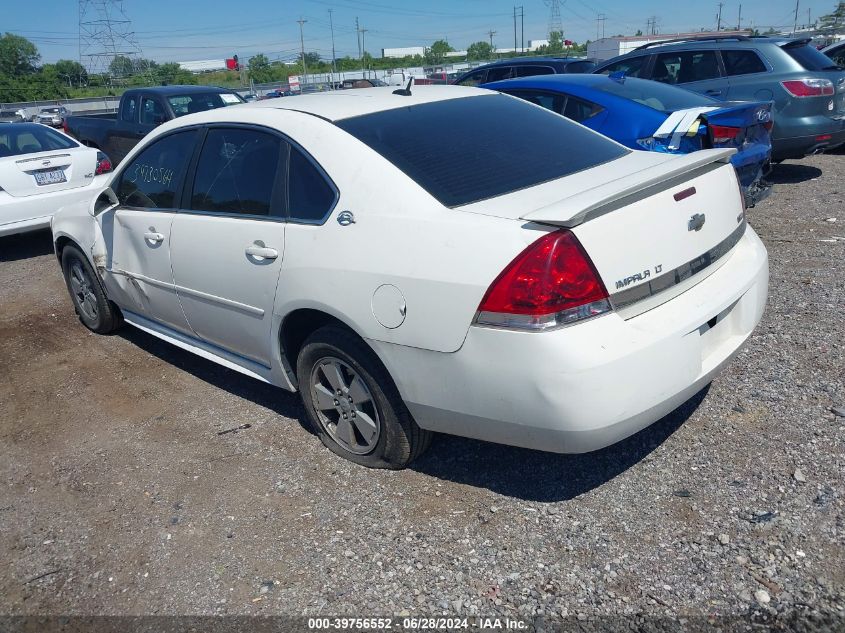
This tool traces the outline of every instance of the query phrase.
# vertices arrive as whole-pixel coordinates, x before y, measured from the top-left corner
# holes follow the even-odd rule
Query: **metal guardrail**
[[[14,110],[23,109],[29,119],[37,114],[42,108],[63,105],[72,113],[95,113],[116,111],[120,100],[120,96],[103,96],[99,97],[92,97],[69,99],[6,103],[0,103],[0,107],[4,110]]]

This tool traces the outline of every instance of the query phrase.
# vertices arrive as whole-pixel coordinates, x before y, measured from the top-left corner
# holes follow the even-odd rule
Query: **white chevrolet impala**
[[[556,452],[584,452],[607,446],[653,423],[697,393],[722,370],[760,321],[767,295],[768,263],[765,247],[747,223],[729,150],[710,150],[682,156],[632,151],[554,113],[510,96],[454,86],[426,86],[407,91],[380,88],[258,102],[184,117],[160,126],[129,154],[96,200],[62,209],[52,222],[55,247],[81,323],[101,334],[127,323],[227,367],[302,395],[310,423],[329,449],[357,463],[373,467],[402,468],[425,449],[434,431]]]
[[[107,156],[101,151],[83,146],[69,137],[44,125],[29,123],[0,123],[0,236],[22,233],[48,227],[52,215],[58,208],[79,201],[90,202],[102,188],[103,178],[97,177],[111,170],[112,166]]]

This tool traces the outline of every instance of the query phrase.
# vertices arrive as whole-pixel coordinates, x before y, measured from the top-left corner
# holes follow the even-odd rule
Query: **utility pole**
[[[333,25],[333,9],[329,8],[328,11],[330,20],[330,24],[332,43],[332,89],[334,89],[335,75],[337,74],[335,45]]]
[[[596,20],[597,22],[597,39],[604,39],[604,28],[607,17],[604,13],[599,13]]]
[[[516,53],[518,48],[524,54],[524,6],[514,6],[514,12],[513,16],[514,20],[514,53]],[[521,45],[517,35],[517,17],[520,17],[521,33]],[[516,12],[518,8],[519,13]]]
[[[725,3],[722,2],[718,3],[717,28],[717,32],[721,30],[721,21],[722,9],[724,4]]]
[[[738,15],[737,30],[741,30],[741,22],[742,10],[742,6],[743,5],[739,4]]]
[[[801,0],[796,0],[794,19],[794,24],[792,33],[794,36],[797,29],[798,17],[799,5],[799,1]]]
[[[365,60],[364,55],[366,55],[365,42],[365,33],[369,30],[365,28],[361,28],[361,40],[362,54],[361,58],[362,64],[362,73],[366,79],[366,74]]]
[[[489,32],[488,30],[489,39],[491,47],[495,52],[495,48],[493,45],[493,36],[498,32],[491,30]]]
[[[808,29],[813,27],[812,26],[811,13],[811,8],[808,8]]]
[[[361,44],[360,35],[359,20],[357,16],[356,15],[355,21],[355,25],[357,40],[359,59],[360,61],[361,57]]]
[[[304,42],[303,29],[303,25],[308,21],[301,18],[297,21],[300,27],[301,43],[301,55],[303,70],[303,80],[302,84],[307,83],[307,70],[305,56]]]

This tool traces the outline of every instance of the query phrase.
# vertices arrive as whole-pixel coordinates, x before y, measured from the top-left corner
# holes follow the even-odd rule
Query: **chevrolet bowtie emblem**
[[[695,214],[689,219],[688,226],[688,231],[698,231],[704,226],[706,219],[705,214]]]

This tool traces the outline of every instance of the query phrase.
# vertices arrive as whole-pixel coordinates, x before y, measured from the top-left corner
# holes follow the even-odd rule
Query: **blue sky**
[[[180,61],[223,58],[236,53],[244,60],[260,51],[272,59],[292,59],[300,49],[298,18],[304,18],[305,49],[331,58],[329,8],[333,11],[337,55],[358,56],[355,17],[366,30],[365,47],[374,56],[380,56],[381,48],[426,45],[439,38],[445,38],[456,48],[462,49],[474,41],[488,40],[488,30],[497,31],[492,40],[500,47],[513,46],[513,5],[522,4],[525,14],[525,40],[545,38],[548,27],[549,8],[543,0],[429,0],[422,2],[387,0],[124,0],[123,5],[144,56],[160,61]],[[648,17],[655,16],[661,33],[715,28],[718,1],[681,2],[669,0],[567,0],[562,3],[561,15],[566,37],[578,41],[596,38],[598,13],[606,14],[605,34],[632,34],[638,29],[645,30]],[[44,62],[78,58],[78,0],[40,0],[31,6],[14,0],[20,10],[4,11],[0,29],[26,36],[37,44]],[[795,3],[791,0],[724,0],[723,21],[730,26],[735,26],[741,3],[743,26],[767,27],[792,25]],[[835,1],[801,0],[798,23],[806,22],[808,8],[814,17],[832,11]]]

